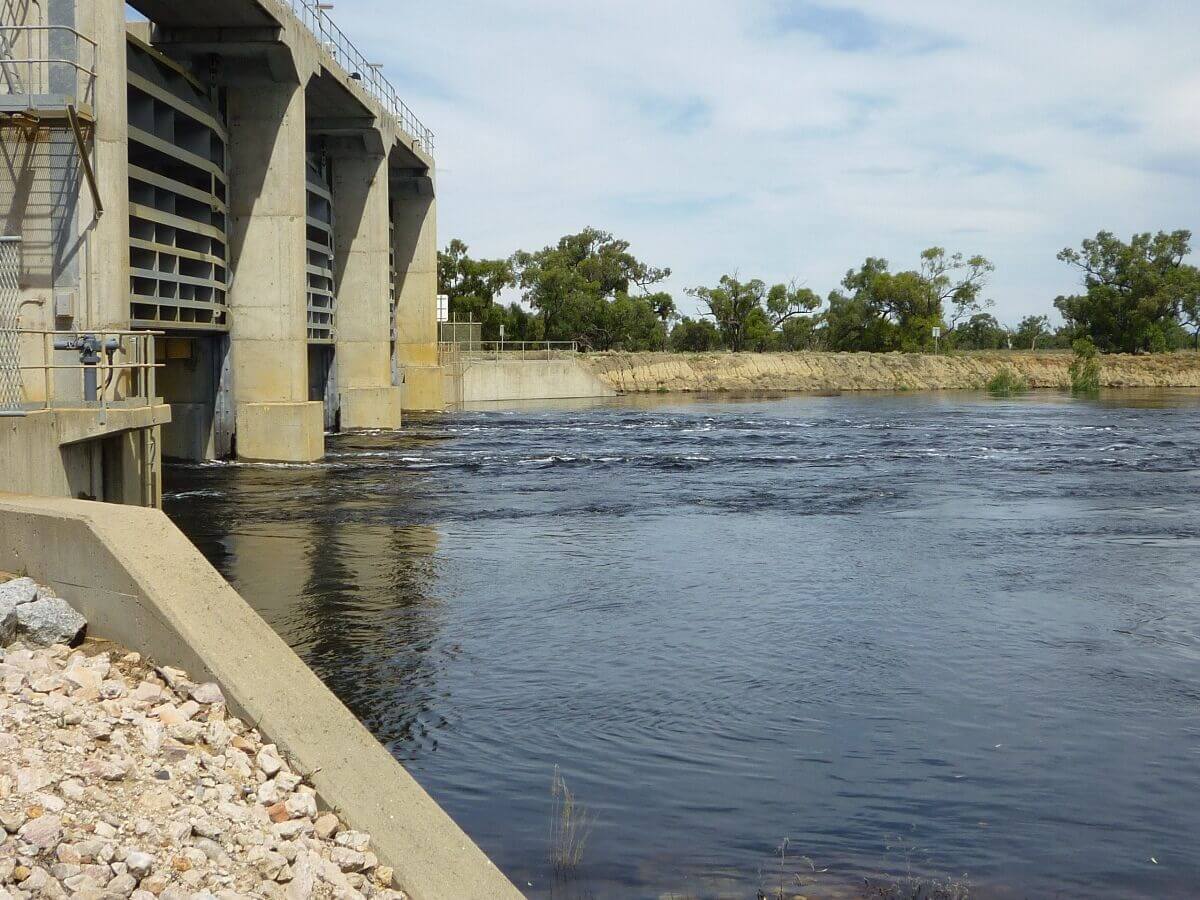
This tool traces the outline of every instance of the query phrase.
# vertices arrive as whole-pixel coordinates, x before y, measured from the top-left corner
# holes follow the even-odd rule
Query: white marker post
[[[935,355],[938,355],[939,351],[939,341],[942,330],[940,326],[934,326],[932,329],[932,334],[935,341]]]

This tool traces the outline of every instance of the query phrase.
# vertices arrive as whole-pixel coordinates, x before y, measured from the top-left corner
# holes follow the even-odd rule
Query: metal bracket
[[[66,106],[67,115],[79,153],[85,176],[93,198],[95,210],[94,218],[98,219],[103,214],[104,209],[91,163],[81,125],[74,104]]]

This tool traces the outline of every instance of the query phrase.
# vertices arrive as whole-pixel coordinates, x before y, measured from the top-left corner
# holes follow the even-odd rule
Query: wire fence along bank
[[[506,361],[529,360],[547,360],[568,358],[579,353],[579,343],[572,341],[539,341],[535,342],[519,341],[468,341],[464,342],[439,342],[439,355],[443,362],[461,360],[489,360]]]

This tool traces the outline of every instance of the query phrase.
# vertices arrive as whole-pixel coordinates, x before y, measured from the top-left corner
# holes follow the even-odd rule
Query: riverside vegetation
[[[439,256],[439,291],[449,297],[451,318],[480,323],[483,340],[522,340],[576,341],[589,351],[753,351],[911,352],[956,351],[1071,349],[1079,339],[1089,339],[1099,353],[1144,353],[1200,347],[1200,270],[1187,262],[1193,236],[1188,230],[1136,234],[1127,242],[1106,231],[1058,253],[1059,260],[1080,271],[1082,292],[1052,300],[1064,324],[1053,330],[1048,315],[1027,316],[1013,325],[1002,325],[989,310],[995,305],[984,293],[995,266],[983,256],[952,253],[937,245],[924,251],[913,268],[896,271],[886,259],[870,256],[824,296],[796,282],[770,285],[760,279],[727,274],[714,285],[692,287],[687,292],[702,312],[697,318],[680,314],[674,297],[660,288],[672,270],[647,264],[631,253],[629,243],[601,230],[590,227],[537,251],[518,251],[505,259],[474,259],[465,243],[454,239]],[[519,289],[522,302],[504,305],[496,301],[506,289]]]

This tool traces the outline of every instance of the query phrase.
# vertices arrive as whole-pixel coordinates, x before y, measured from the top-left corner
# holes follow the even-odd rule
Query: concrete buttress
[[[437,256],[436,201],[432,178],[426,175],[393,181],[392,206],[395,245],[397,357],[404,381],[404,408],[412,410],[442,409],[444,403],[441,370],[438,365],[437,310]]]
[[[122,0],[97,0],[78,7],[82,15],[91,15],[90,30],[101,48],[96,57],[97,74],[95,88],[94,170],[103,213],[96,219],[90,191],[83,190],[80,198],[81,222],[87,240],[86,282],[82,307],[84,327],[92,329],[128,329],[130,320],[128,236],[129,195],[128,182],[126,41],[125,4]]]
[[[336,340],[342,428],[349,429],[379,428],[392,429],[400,427],[402,390],[392,384],[390,336],[391,332],[388,163],[385,155],[367,150],[342,150],[332,154],[335,231],[335,279],[337,287],[338,326]]]
[[[228,90],[230,166],[230,248],[233,277],[229,294],[237,456],[248,460],[311,461],[323,455],[322,404],[308,400],[305,158],[306,144],[305,91],[297,81],[256,79],[232,84]]]

